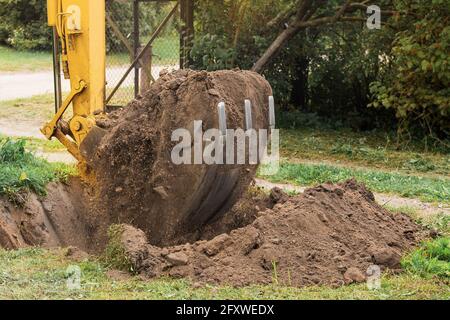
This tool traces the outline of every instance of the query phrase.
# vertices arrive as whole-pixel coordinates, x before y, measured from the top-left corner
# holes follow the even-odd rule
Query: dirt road
[[[22,72],[18,73],[0,73],[0,101],[12,100],[14,99],[31,97],[35,95],[50,94],[54,92],[54,86],[53,73],[50,71],[44,71],[40,72],[36,72],[26,73]],[[106,74],[107,82],[111,88],[113,87],[125,72],[128,66],[122,66],[107,69]],[[162,66],[153,66],[152,70],[152,74],[155,79],[159,78],[159,74],[162,69],[177,69],[178,65],[168,66],[160,65]],[[122,86],[131,86],[134,80],[133,73],[130,73]],[[70,85],[68,80],[62,80],[62,88],[64,92],[68,92],[70,89]]]

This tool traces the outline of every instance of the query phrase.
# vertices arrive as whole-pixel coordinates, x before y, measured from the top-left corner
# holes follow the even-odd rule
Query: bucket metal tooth
[[[275,105],[274,98],[273,96],[269,96],[269,126],[271,130],[274,130],[276,126],[275,109]]]
[[[227,130],[227,125],[226,110],[225,103],[223,102],[219,102],[217,109],[218,107],[219,125],[219,129],[222,136],[226,136]]]
[[[246,130],[250,130],[253,129],[252,112],[252,106],[251,101],[247,99],[246,101],[245,99],[245,118]]]

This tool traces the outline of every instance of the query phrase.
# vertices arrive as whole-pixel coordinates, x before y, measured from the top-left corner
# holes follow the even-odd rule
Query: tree
[[[287,26],[276,38],[269,47],[253,66],[252,70],[256,72],[262,72],[266,66],[294,36],[298,34],[303,29],[323,26],[343,21],[366,21],[367,18],[358,15],[354,15],[353,13],[368,9],[367,1],[360,3],[352,0],[338,1],[314,0],[298,0],[295,5],[291,5],[285,12],[275,18],[276,23],[272,22],[268,25],[276,25],[280,23]],[[383,10],[383,13],[391,15],[396,12]]]

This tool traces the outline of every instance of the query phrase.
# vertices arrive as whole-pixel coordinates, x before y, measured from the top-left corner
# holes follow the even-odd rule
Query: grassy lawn
[[[178,37],[174,36],[168,36],[164,38],[159,38],[155,40],[153,47],[153,63],[159,65],[168,65],[179,64],[180,54],[179,56],[180,50],[180,42]]]
[[[0,72],[32,72],[45,70],[50,72],[52,69],[52,56],[51,52],[20,51],[4,46],[0,46]],[[166,36],[168,37],[156,39],[153,46],[153,64],[162,65],[171,65],[179,63],[179,38],[175,36]],[[132,62],[130,56],[126,53],[112,53],[107,55],[106,61],[108,66],[113,66],[128,65]]]
[[[4,46],[0,46],[0,72],[16,72],[29,71],[52,70],[52,57],[50,52],[42,52],[20,51]]]
[[[164,279],[144,281],[136,277],[123,280],[112,280],[107,275],[107,268],[99,261],[92,259],[81,262],[72,262],[65,255],[63,250],[50,251],[36,248],[30,248],[13,251],[0,251],[0,299],[161,299],[243,299],[247,300],[256,299],[441,299],[446,300],[450,298],[450,291],[448,285],[444,280],[437,278],[426,278],[410,273],[399,275],[385,275],[382,280],[382,289],[373,291],[368,290],[365,284],[348,286],[335,289],[326,287],[290,288],[276,285],[266,286],[255,286],[240,288],[205,286],[197,289],[187,280]],[[66,271],[70,265],[78,265],[81,269],[81,290],[69,290],[66,285],[67,276]]]
[[[392,136],[379,132],[361,133],[343,129],[339,130],[304,128],[300,129],[282,129],[281,134],[281,153],[290,163],[305,160],[334,162],[341,165],[364,166],[374,168],[401,171],[406,173],[450,175],[450,152],[443,150],[428,149],[423,143],[412,143],[399,147]]]
[[[373,191],[383,193],[392,193],[411,198],[418,198],[424,201],[431,202],[450,203],[450,179],[443,177],[428,177],[409,175],[393,172],[388,172],[370,169],[356,169],[349,167],[340,167],[328,165],[296,163],[282,163],[279,171],[276,175],[260,177],[272,182],[281,183],[286,182],[301,186],[312,186],[318,184],[329,182],[336,183],[355,178],[359,181],[364,183]]]
[[[49,121],[54,114],[54,94],[45,94],[43,95],[37,95],[30,98],[24,98],[4,101],[0,101],[0,119],[6,119],[9,121],[35,121],[43,124],[44,122]],[[68,111],[70,114],[70,107]]]

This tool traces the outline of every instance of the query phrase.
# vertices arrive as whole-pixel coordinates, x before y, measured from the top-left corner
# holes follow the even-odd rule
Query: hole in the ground
[[[111,220],[109,213],[99,208],[101,204],[95,196],[95,191],[89,188],[78,179],[73,178],[68,184],[54,183],[49,185],[46,197],[42,198],[30,193],[20,207],[10,202],[6,199],[0,199],[0,219],[4,218],[5,222],[0,231],[0,246],[11,249],[17,248],[28,245],[35,245],[53,247],[75,246],[85,251],[93,253],[100,253],[105,247],[108,239],[108,229],[111,224],[128,223],[133,224],[132,221]],[[246,226],[252,223],[261,211],[272,208],[279,200],[279,194],[273,195],[251,186],[244,195],[228,212],[191,232],[180,232],[168,242],[150,243],[154,245],[165,246],[175,245],[202,240],[210,240],[217,236]],[[145,230],[148,236],[153,230]]]

